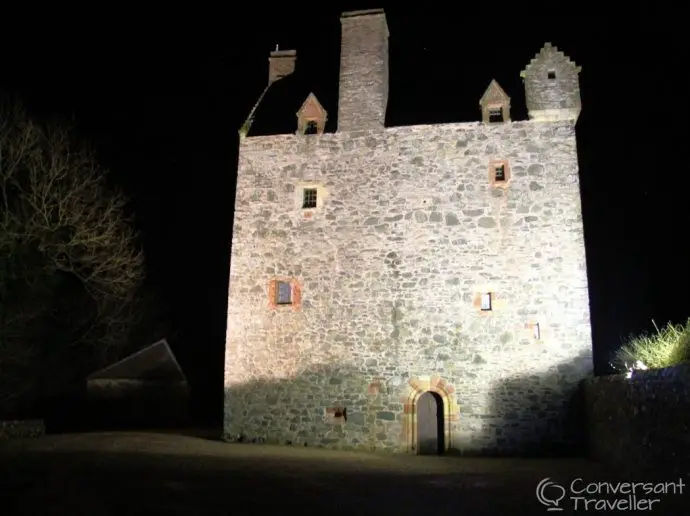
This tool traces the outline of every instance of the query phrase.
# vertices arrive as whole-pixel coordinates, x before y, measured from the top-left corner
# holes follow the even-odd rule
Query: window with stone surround
[[[556,74],[555,70],[549,70],[547,76],[549,80],[553,80],[556,79]]]
[[[492,186],[506,186],[510,180],[510,168],[507,160],[493,160],[489,166],[489,181]]]
[[[288,279],[282,278],[280,279],[272,279],[269,284],[269,306],[274,309],[288,307],[295,309],[299,309],[301,302],[301,291],[299,283],[294,279]]]
[[[474,292],[472,304],[479,314],[489,316],[505,309],[506,303],[504,298],[495,290],[493,286],[483,285],[477,288]]]
[[[303,196],[302,209],[312,209],[317,207],[317,188],[305,188],[303,191]]]
[[[318,181],[300,181],[295,184],[294,195],[295,209],[299,210],[304,218],[311,218],[319,212],[323,210],[325,205],[325,200],[328,194],[328,190]]]

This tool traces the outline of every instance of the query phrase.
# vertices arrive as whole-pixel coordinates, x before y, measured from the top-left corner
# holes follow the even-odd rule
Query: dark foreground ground
[[[544,460],[452,458],[344,452],[267,445],[229,444],[191,436],[136,432],[53,435],[39,439],[0,444],[0,515],[224,515],[283,514],[350,515],[470,515],[547,514],[546,507],[537,501],[536,487],[545,476],[567,487],[576,477],[586,482],[614,482],[616,480],[654,482],[679,481],[664,474],[637,474],[636,479],[582,459]],[[629,514],[638,512],[669,515],[690,514],[685,489],[682,495],[638,495],[638,498],[660,499],[649,511],[574,509],[570,493],[560,503],[564,510],[547,512],[550,514]],[[558,491],[544,490],[546,495],[558,495]],[[608,499],[627,498],[608,495]]]

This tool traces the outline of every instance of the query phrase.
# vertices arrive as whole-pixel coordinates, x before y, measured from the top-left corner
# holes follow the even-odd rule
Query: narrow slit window
[[[549,80],[553,80],[556,79],[556,72],[553,70],[549,70],[548,73],[548,78]]]
[[[535,340],[540,340],[541,337],[540,332],[540,327],[539,323],[535,323],[533,326],[533,336]]]
[[[481,304],[480,306],[482,311],[491,311],[492,309],[492,294],[490,293],[484,293],[481,297]]]
[[[317,207],[317,189],[313,188],[307,188],[309,189],[304,189],[303,194],[303,200],[302,209],[311,209]]]
[[[495,176],[494,178],[496,182],[502,182],[506,181],[506,178],[505,165],[499,165],[495,167]]]
[[[276,297],[277,295],[276,304],[283,305],[292,304],[292,290],[290,282],[277,282]]]
[[[492,123],[501,123],[504,121],[503,114],[503,109],[500,107],[496,108],[490,108],[489,111],[489,122]]]

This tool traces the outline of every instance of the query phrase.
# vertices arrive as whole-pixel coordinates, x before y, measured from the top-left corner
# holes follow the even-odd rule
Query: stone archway
[[[430,377],[425,376],[411,378],[407,386],[407,392],[402,400],[404,404],[404,417],[403,438],[407,452],[419,453],[418,446],[419,435],[418,428],[418,408],[420,398],[426,393],[433,393],[437,398],[442,417],[438,424],[443,426],[439,430],[439,441],[443,441],[439,452],[444,452],[452,447],[452,440],[451,423],[459,418],[459,409],[453,395],[455,391],[453,387],[441,377],[437,376]]]

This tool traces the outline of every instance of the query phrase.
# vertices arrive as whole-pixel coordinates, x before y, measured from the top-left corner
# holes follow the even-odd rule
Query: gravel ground
[[[295,512],[303,515],[366,514],[424,515],[547,514],[546,507],[537,501],[536,486],[546,476],[565,486],[582,477],[586,483],[622,480],[651,482],[679,480],[658,475],[630,478],[583,459],[531,459],[422,457],[400,454],[380,454],[265,445],[229,444],[197,437],[161,433],[114,432],[104,433],[59,435],[1,444],[0,452],[0,515],[147,515],[239,515]],[[654,495],[659,501],[646,513],[670,515],[688,513],[688,497],[684,495]],[[560,502],[564,510],[550,514],[598,514],[594,507],[574,509],[572,500],[567,498]],[[610,508],[600,513],[631,513]]]

